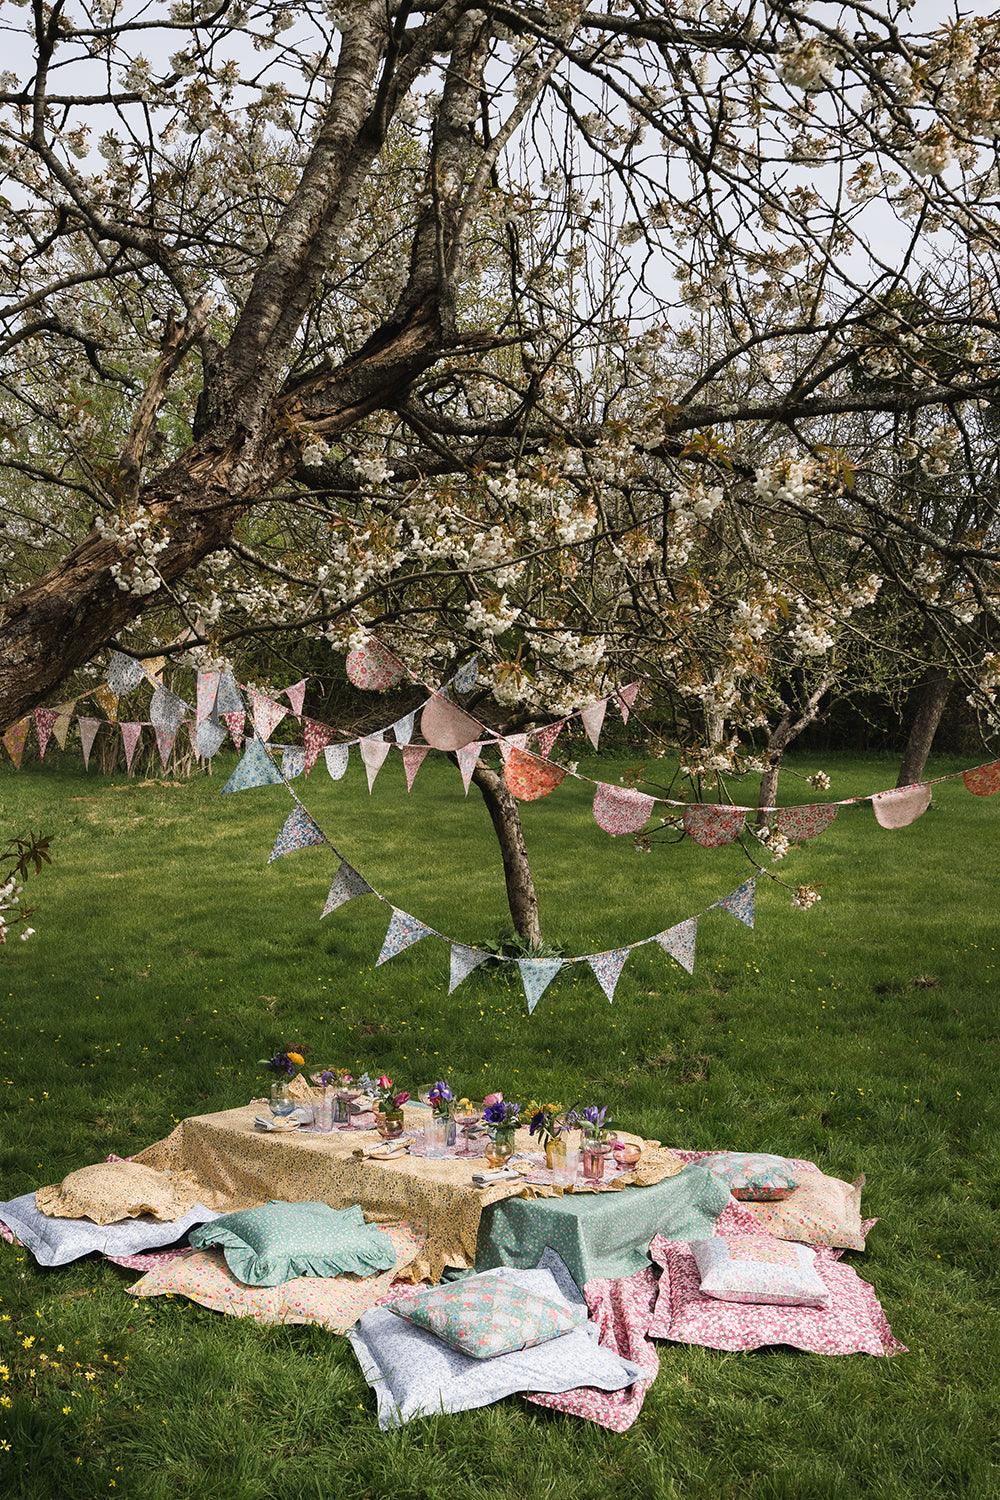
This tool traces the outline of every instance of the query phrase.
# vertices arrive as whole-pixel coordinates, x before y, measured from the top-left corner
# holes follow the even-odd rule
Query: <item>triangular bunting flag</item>
[[[303,736],[304,740],[304,767],[306,774],[311,772],[318,758],[321,751],[329,745],[334,736],[333,730],[323,723],[308,718],[304,720]]]
[[[273,732],[287,714],[287,710],[268,695],[257,690],[251,690],[250,695],[252,716],[256,735],[263,741],[268,740]]]
[[[482,727],[479,723],[441,693],[437,692],[429,698],[421,714],[421,730],[428,745],[439,750],[454,752],[479,738]]]
[[[327,769],[331,779],[338,780],[343,777],[348,767],[349,759],[349,745],[334,745],[326,748],[323,753]]]
[[[391,730],[397,743],[401,745],[408,745],[412,740],[415,724],[416,712],[414,711],[402,717],[391,726]]]
[[[106,684],[102,684],[92,692],[93,698],[104,711],[108,719],[112,722],[117,722],[118,716],[118,700],[113,691]]]
[[[92,747],[101,722],[95,718],[78,716],[78,726],[85,769],[89,769],[89,759]]]
[[[407,791],[410,792],[417,772],[429,752],[429,747],[425,746],[404,745],[401,750],[407,787]]]
[[[304,772],[306,765],[306,752],[301,746],[282,746],[281,751],[282,760],[281,765],[282,775],[286,781],[294,779]]]
[[[60,749],[65,750],[73,711],[75,707],[75,699],[58,706],[57,711],[57,716],[53,723],[52,734]]]
[[[360,873],[345,860],[342,859],[329,891],[321,916],[326,916],[354,898],[371,892],[372,888]]]
[[[197,675],[196,700],[196,719],[199,723],[211,716],[215,708],[221,674],[216,670],[200,670]]]
[[[506,764],[513,750],[525,751],[529,736],[526,732],[501,737],[496,743],[502,760]]]
[[[475,686],[478,679],[478,655],[475,655],[456,671],[452,679],[452,684],[456,692],[463,694],[470,692]]]
[[[376,962],[378,966],[391,959],[429,934],[430,929],[413,916],[394,907],[393,914],[380,952]]]
[[[220,796],[260,786],[282,783],[282,777],[269,756],[262,742],[254,736],[249,741],[242,758],[221,790]]]
[[[542,995],[563,966],[563,959],[540,959],[536,960],[522,959],[517,961],[528,1006],[529,1014],[532,1013]]]
[[[58,710],[47,708],[36,708],[34,712],[35,727],[40,759],[44,759],[45,752],[49,738],[58,717]]]
[[[536,738],[538,749],[543,757],[548,758],[558,737],[565,725],[565,721],[561,720],[555,723],[547,725],[536,731]]]
[[[269,864],[290,853],[308,847],[322,844],[326,842],[322,831],[305,808],[298,803],[290,813],[276,839],[268,859]]]
[[[224,717],[230,714],[243,713],[244,709],[244,703],[232,671],[225,671],[220,674],[215,703],[215,711],[218,716]]]
[[[226,738],[226,731],[216,718],[208,718],[197,725],[194,738],[194,747],[198,756],[203,759],[211,759],[220,749]]]
[[[191,714],[190,706],[181,698],[165,687],[161,685],[154,690],[150,705],[150,720],[155,728],[172,728],[176,730],[185,717]]]
[[[503,776],[508,789],[519,801],[537,800],[548,795],[558,787],[566,774],[563,768],[512,745],[505,760]]]
[[[177,733],[177,729],[169,726],[154,728],[154,734],[162,767],[165,771],[172,752]]]
[[[369,637],[362,645],[349,652],[345,665],[347,677],[354,686],[367,691],[382,691],[397,684],[407,674],[404,665],[383,644],[373,637]]]
[[[749,928],[753,928],[755,923],[755,895],[756,877],[751,877],[724,899],[716,904],[728,912]]]
[[[2,736],[4,745],[10,757],[16,768],[20,769],[31,723],[30,715],[25,717],[8,727]]]
[[[135,755],[136,749],[141,738],[142,724],[134,722],[127,722],[120,725],[126,765],[127,773],[131,774],[133,760]]]
[[[106,677],[107,683],[113,693],[118,697],[124,696],[145,680],[145,673],[141,664],[133,658],[117,651],[111,651]]]
[[[223,714],[223,719],[227,726],[231,738],[236,749],[240,750],[243,744],[246,719],[245,711],[241,710]]]
[[[595,750],[599,748],[599,740],[607,709],[607,699],[602,699],[581,710],[580,715],[581,722]]]
[[[286,687],[283,691],[288,700],[296,719],[302,717],[305,695],[308,679],[301,679],[298,683]]]
[[[369,790],[370,794],[376,778],[391,748],[390,742],[370,737],[363,737],[359,743],[360,752],[366,769]]]
[[[452,944],[450,951],[450,977],[448,993],[451,994],[468,976],[475,969],[491,956],[489,952],[478,950],[461,944]]]
[[[472,777],[478,764],[482,747],[481,743],[477,742],[457,750],[456,757],[462,779],[465,793],[467,796]]]
[[[697,930],[697,918],[690,918],[656,935],[655,940],[661,948],[690,974],[694,970]]]
[[[609,1002],[613,1001],[616,986],[625,963],[632,949],[628,946],[587,956],[587,962],[593,971]]]
[[[639,692],[640,684],[636,682],[618,690],[615,700],[623,721],[626,725]]]

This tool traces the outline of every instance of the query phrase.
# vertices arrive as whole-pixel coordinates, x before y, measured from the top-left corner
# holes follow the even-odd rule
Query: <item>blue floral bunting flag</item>
[[[529,1014],[532,1013],[538,1001],[556,975],[563,966],[563,959],[538,959],[534,960],[522,959],[517,961],[528,1006]]]
[[[206,719],[197,725],[194,747],[198,756],[209,760],[218,752],[226,738],[226,728],[215,719]]]
[[[338,780],[343,777],[348,767],[349,757],[349,745],[338,744],[325,747],[323,752],[327,769],[331,779]]]
[[[376,967],[393,958],[429,934],[430,929],[413,916],[394,907],[393,914],[379,955],[376,961]]]
[[[282,751],[282,775],[286,781],[297,777],[304,772],[306,761],[306,753],[304,748],[299,746],[283,746]]]
[[[452,993],[474,969],[481,965],[491,955],[485,951],[458,944],[452,944],[450,952],[450,979],[448,993]]]
[[[261,741],[254,737],[249,740],[243,756],[228,780],[221,790],[222,795],[265,785],[282,784],[282,777],[268,755]]]
[[[244,703],[236,683],[234,675],[231,671],[225,671],[220,674],[215,703],[215,711],[220,717],[229,713],[238,713],[244,711]]]
[[[156,729],[177,729],[183,720],[191,714],[191,709],[184,699],[160,684],[154,691],[150,705],[150,721]]]
[[[283,856],[306,847],[326,843],[325,838],[321,830],[303,806],[296,805],[287,818],[275,842],[268,859],[268,864]]]
[[[690,918],[656,935],[655,940],[667,954],[676,960],[689,974],[694,970],[697,929],[697,918]]]
[[[749,928],[753,928],[755,923],[755,893],[756,877],[751,877],[724,899],[716,904],[728,912]]]
[[[332,883],[322,914],[322,918],[358,896],[370,893],[372,889],[364,877],[345,860],[342,860]]]
[[[408,745],[412,740],[415,724],[416,715],[414,711],[397,720],[391,727],[392,732],[397,743],[401,745]]]
[[[452,682],[455,691],[462,694],[470,692],[475,686],[478,679],[478,655],[475,655],[460,667],[453,677]]]
[[[616,986],[627,958],[632,950],[630,946],[619,948],[588,956],[586,960],[596,977],[609,1002],[613,1001]]]

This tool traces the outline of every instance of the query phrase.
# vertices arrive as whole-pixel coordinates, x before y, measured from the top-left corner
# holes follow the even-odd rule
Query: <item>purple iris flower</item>
[[[484,1118],[489,1125],[504,1125],[509,1124],[516,1120],[520,1110],[520,1104],[507,1101],[501,1100],[485,1107]]]

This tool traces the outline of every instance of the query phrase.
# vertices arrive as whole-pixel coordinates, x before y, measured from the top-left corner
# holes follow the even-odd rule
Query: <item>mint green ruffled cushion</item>
[[[390,1312],[435,1335],[452,1348],[476,1359],[486,1359],[537,1346],[570,1332],[586,1320],[586,1308],[561,1304],[492,1272],[472,1276],[390,1303]]]
[[[390,1238],[376,1227],[366,1223],[359,1205],[336,1211],[322,1202],[270,1202],[263,1206],[226,1215],[191,1232],[190,1243],[198,1248],[220,1247],[232,1275],[248,1286],[275,1286],[298,1277],[330,1277],[346,1273],[365,1277],[394,1267],[397,1258]]]

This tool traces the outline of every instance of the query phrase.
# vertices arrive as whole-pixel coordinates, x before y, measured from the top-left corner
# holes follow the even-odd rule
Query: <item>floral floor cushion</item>
[[[816,1172],[800,1177],[799,1184],[787,1198],[778,1202],[746,1202],[742,1205],[752,1214],[761,1229],[781,1239],[816,1245],[858,1250],[865,1249],[866,1228],[861,1216],[861,1195],[865,1180],[862,1175],[852,1184]]]
[[[782,1241],[757,1233],[750,1235],[718,1236],[689,1243],[700,1276],[700,1289],[703,1295],[727,1302],[795,1306],[825,1307],[829,1305],[829,1293],[816,1268],[816,1253],[805,1245]]]
[[[302,1276],[328,1277],[344,1274],[366,1276],[394,1267],[394,1249],[383,1231],[366,1222],[360,1205],[336,1210],[324,1203],[272,1201],[262,1206],[228,1214],[192,1232],[191,1243],[197,1249],[221,1247],[230,1272],[245,1285],[271,1287]]]
[[[799,1183],[799,1174],[790,1161],[782,1157],[764,1153],[718,1152],[704,1158],[703,1163],[726,1184],[734,1197],[741,1201],[774,1201],[787,1198]]]
[[[565,1301],[542,1295],[524,1284],[486,1272],[416,1293],[410,1298],[395,1302],[390,1309],[395,1315],[436,1335],[452,1348],[477,1359],[485,1359],[536,1346],[568,1332],[587,1320],[586,1306],[569,1306]]]
[[[347,1275],[296,1278],[274,1287],[252,1287],[241,1284],[231,1273],[220,1250],[196,1250],[153,1268],[127,1289],[130,1295],[142,1298],[171,1295],[187,1298],[208,1309],[239,1317],[249,1317],[263,1324],[316,1324],[336,1333],[346,1333],[366,1311],[375,1306],[389,1293],[394,1277],[418,1255],[424,1239],[410,1225],[402,1224],[384,1230],[396,1256],[394,1266],[377,1275],[361,1278]]]
[[[650,1247],[651,1257],[661,1270],[657,1299],[649,1332],[651,1336],[733,1352],[748,1351],[771,1346],[788,1346],[808,1352],[830,1355],[862,1353],[879,1356],[905,1352],[905,1347],[894,1337],[873,1289],[828,1250],[817,1252],[816,1269],[829,1294],[829,1307],[821,1308],[729,1303],[701,1293],[698,1265],[689,1244],[656,1237]]]
[[[52,1217],[90,1220],[98,1225],[111,1225],[129,1217],[147,1216],[164,1222],[179,1219],[198,1203],[201,1189],[195,1179],[185,1172],[160,1170],[135,1162],[120,1159],[106,1161],[79,1169],[67,1175],[60,1184],[38,1189],[35,1195],[36,1205],[40,1212]]]
[[[30,1250],[38,1264],[45,1266],[61,1266],[95,1251],[110,1256],[127,1256],[169,1245],[186,1238],[189,1229],[218,1217],[214,1211],[197,1203],[187,1213],[171,1221],[156,1220],[147,1216],[124,1219],[116,1223],[102,1224],[83,1218],[50,1217],[37,1209],[34,1193],[29,1192],[15,1199],[0,1203],[0,1224],[8,1226],[9,1234]]]

